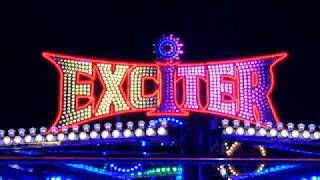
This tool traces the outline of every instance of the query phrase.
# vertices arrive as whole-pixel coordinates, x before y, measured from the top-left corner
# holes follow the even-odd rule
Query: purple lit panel
[[[233,82],[224,80],[225,77],[234,78],[235,76],[235,69],[234,64],[233,64],[227,63],[229,64],[220,64],[208,65],[209,81],[209,101],[208,110],[210,111],[227,114],[232,115],[236,115],[236,103],[234,99],[235,94],[234,90],[235,90],[234,84]],[[224,99],[224,95],[228,95],[233,100],[226,100]]]
[[[198,78],[205,78],[206,74],[205,70],[205,66],[181,66],[183,67],[178,67],[178,77],[183,77],[184,79],[184,89],[185,97],[184,108],[191,109],[199,109],[200,107],[200,105],[198,95],[200,94],[199,89],[199,83],[197,79]]]
[[[175,102],[175,82],[174,80],[175,66],[162,66],[160,67],[161,73],[161,80],[162,78],[161,87],[161,102],[159,107],[157,108],[157,112],[172,113],[179,113],[180,111]]]
[[[271,121],[276,122],[274,117],[269,103],[267,97],[268,91],[270,90],[271,80],[271,76],[269,72],[270,65],[276,60],[270,57],[270,59],[266,59],[258,61],[247,61],[235,63],[236,66],[239,72],[238,82],[239,90],[239,111],[238,116],[245,119],[251,120],[255,120],[254,113],[259,115],[258,119],[264,121]],[[256,84],[253,82],[256,81]]]

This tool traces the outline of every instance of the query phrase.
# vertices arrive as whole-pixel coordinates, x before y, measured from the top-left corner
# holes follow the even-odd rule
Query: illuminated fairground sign
[[[279,121],[270,97],[274,83],[273,67],[288,55],[283,53],[229,60],[200,62],[192,64],[187,64],[177,60],[182,46],[172,36],[164,39],[157,44],[156,49],[162,60],[151,63],[128,63],[117,60],[86,58],[44,52],[43,56],[53,64],[54,64],[60,75],[60,92],[59,112],[53,126],[77,125],[122,113],[139,112],[145,112],[149,116],[186,116],[191,112],[198,112],[228,117],[235,119],[251,121]]]

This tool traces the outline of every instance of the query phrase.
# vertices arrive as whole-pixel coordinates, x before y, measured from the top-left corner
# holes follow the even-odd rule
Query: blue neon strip
[[[173,57],[177,50],[176,45],[176,43],[174,41],[170,40],[164,40],[162,41],[161,41],[159,45],[159,49],[158,49],[161,55],[165,57]],[[173,53],[168,54],[164,53],[161,49],[164,43],[169,43],[173,45],[174,47],[173,51],[171,52]]]
[[[235,179],[249,179],[260,176],[269,175],[283,172],[289,170],[295,169],[301,167],[299,166],[303,166],[299,164],[281,164],[283,165],[278,165],[268,168],[265,169],[258,172],[256,172],[246,173],[239,176],[235,176],[231,178],[234,180]]]
[[[158,118],[156,121],[157,124],[161,123],[162,121],[166,121],[170,124],[174,124],[179,126],[183,126],[184,124],[184,122],[183,121],[176,118],[170,117],[160,117],[162,118]]]

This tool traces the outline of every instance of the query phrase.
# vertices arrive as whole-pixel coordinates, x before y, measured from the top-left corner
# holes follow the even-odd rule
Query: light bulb
[[[289,134],[287,130],[283,129],[283,131],[282,129],[280,133],[281,137],[288,137]]]
[[[305,130],[305,132],[304,130],[302,134],[303,138],[307,139],[310,138],[310,132]]]
[[[32,136],[30,135],[26,135],[24,139],[25,142],[27,143],[31,143],[32,141]]]
[[[273,128],[269,131],[271,137],[273,137],[277,136],[277,130]]]
[[[76,134],[74,132],[70,132],[68,135],[68,140],[72,140],[70,141],[76,140]]]
[[[101,137],[104,139],[108,138],[110,135],[109,131],[105,130],[101,132]]]
[[[242,127],[238,127],[236,131],[237,134],[239,135],[243,135],[244,133],[244,128]]]
[[[112,133],[112,137],[117,138],[119,138],[121,134],[119,130],[113,130]]]
[[[134,132],[134,133],[136,137],[140,137],[144,135],[144,131],[140,128],[137,128]]]
[[[299,131],[295,130],[293,130],[292,133],[292,137],[294,138],[298,138],[299,136]]]
[[[46,140],[49,142],[51,142],[55,140],[54,135],[52,134],[47,134],[46,136]]]
[[[11,138],[9,136],[5,136],[3,139],[4,146],[5,145],[10,145],[11,143]]]
[[[147,128],[146,133],[147,136],[155,136],[156,134],[154,129],[152,128]]]
[[[253,136],[255,133],[255,129],[251,127],[247,130],[248,134],[248,135]]]
[[[264,128],[260,128],[262,129],[259,129],[259,135],[261,136],[265,136],[266,134],[266,130]]]
[[[95,131],[91,131],[90,134],[90,138],[95,139],[99,136],[98,135],[97,131],[93,130]]]
[[[23,139],[19,136],[15,136],[13,140],[15,144],[20,144],[22,140]]]
[[[125,129],[123,133],[124,137],[126,137],[127,138],[132,136],[132,134],[131,130],[127,129]]]
[[[63,133],[59,133],[57,136],[58,141],[64,141],[65,139],[65,135]]]
[[[224,130],[226,130],[226,134],[232,134],[233,132],[233,127],[229,126]]]
[[[315,131],[313,134],[314,139],[320,139],[320,132],[319,131]]]
[[[39,135],[36,135],[35,140],[37,142],[42,142],[43,140],[43,136],[41,134],[37,134]]]
[[[79,135],[80,140],[86,140],[88,136],[86,132],[80,132]]]
[[[159,127],[157,131],[158,135],[163,136],[167,135],[167,131],[166,128],[163,127]]]

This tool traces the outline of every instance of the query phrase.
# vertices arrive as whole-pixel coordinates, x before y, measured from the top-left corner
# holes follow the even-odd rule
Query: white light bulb
[[[15,136],[13,141],[14,141],[15,144],[20,144],[22,140],[23,139],[19,136]]]
[[[314,139],[320,139],[320,132],[318,131],[314,132],[313,135]]]
[[[224,176],[222,177],[226,176],[227,173],[225,168],[221,168],[220,171],[221,176]]]
[[[302,134],[303,138],[308,139],[306,138],[310,138],[310,132],[305,130],[305,132],[304,130]]]
[[[262,129],[259,129],[259,135],[261,136],[265,136],[266,134],[266,130],[264,128],[260,128]]]
[[[239,135],[243,135],[244,133],[244,128],[242,127],[238,127],[236,131],[237,134]]]
[[[126,137],[127,138],[132,136],[132,133],[129,129],[125,129],[123,133],[124,137]]]
[[[248,135],[253,136],[255,133],[255,129],[251,127],[247,130],[248,134]]]
[[[109,131],[104,130],[104,131],[101,132],[101,137],[104,139],[108,138],[110,135]]]
[[[68,140],[72,140],[70,141],[76,140],[76,134],[74,132],[70,132],[68,135]]]
[[[91,131],[90,134],[90,138],[95,139],[99,136],[98,135],[97,131]]]
[[[273,137],[277,136],[277,130],[273,128],[272,128],[269,133],[270,133],[271,137]]]
[[[121,137],[119,136],[121,135],[119,130],[113,130],[112,135],[112,137],[117,138]]]
[[[166,128],[162,127],[159,127],[157,131],[158,135],[162,136],[166,136],[167,135],[167,131]]]
[[[3,139],[4,146],[5,145],[10,145],[11,143],[11,138],[9,136],[5,136]]]
[[[229,126],[224,130],[226,130],[226,134],[232,134],[233,132],[233,127]]]
[[[54,141],[54,135],[52,134],[48,134],[46,135],[46,139],[49,143],[50,142]]]
[[[65,139],[65,135],[63,133],[59,133],[57,136],[58,141],[64,141]]]
[[[88,136],[87,137],[87,133],[83,132],[80,132],[79,135],[80,140],[86,140]]]
[[[154,129],[152,128],[147,128],[146,133],[147,136],[155,136],[156,134]]]
[[[43,140],[43,136],[39,134],[37,136],[36,134],[35,141],[38,142],[42,142]]]
[[[140,128],[139,128],[135,130],[134,133],[136,137],[140,137],[144,135],[144,131]]]
[[[287,130],[283,129],[283,131],[282,129],[280,133],[281,137],[288,137],[289,134]]]
[[[27,143],[31,143],[32,141],[32,136],[30,135],[26,135],[24,139],[25,142]]]
[[[298,138],[299,136],[299,131],[295,130],[293,130],[292,133],[292,137],[294,138]]]

